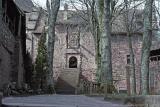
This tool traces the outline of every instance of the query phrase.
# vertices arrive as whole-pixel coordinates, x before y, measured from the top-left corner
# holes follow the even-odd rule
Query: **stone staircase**
[[[56,88],[56,92],[59,94],[75,94],[77,93],[77,89],[79,82],[79,80],[80,70],[75,68],[66,68],[68,69],[63,69],[57,81],[55,88]]]

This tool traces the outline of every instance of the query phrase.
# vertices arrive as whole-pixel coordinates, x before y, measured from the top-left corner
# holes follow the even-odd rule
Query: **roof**
[[[86,13],[86,11],[80,10],[76,11],[70,10],[60,10],[58,13],[57,24],[85,24],[85,25],[87,24],[88,16]],[[115,13],[115,18],[112,25],[112,32],[115,33],[126,33],[125,18],[124,14],[126,13],[122,12],[122,14],[116,16],[116,15]],[[143,15],[143,10],[135,10],[135,12],[132,10],[130,10],[129,15],[129,20],[130,22],[134,13],[135,15],[134,25],[133,25],[135,28],[134,27],[133,32],[142,32],[143,24],[143,18],[142,13]]]
[[[57,19],[57,23],[60,24],[85,24],[83,23],[87,24],[86,23],[84,19],[87,19],[87,14],[86,16],[81,12],[83,11],[78,11],[66,10],[68,11],[64,10],[59,10]]]
[[[36,34],[42,33],[44,29],[45,23],[47,19],[47,15],[46,11],[39,7],[34,7],[32,12],[28,13],[26,13],[26,26],[27,30],[31,31]]]
[[[34,7],[34,5],[32,1],[30,0],[15,0],[16,5],[22,10],[25,12],[31,12],[33,7]]]
[[[152,42],[151,50],[156,50],[160,48],[160,32],[158,31],[153,31]]]

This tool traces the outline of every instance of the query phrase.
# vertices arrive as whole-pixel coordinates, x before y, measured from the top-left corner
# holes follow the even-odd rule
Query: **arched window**
[[[69,68],[77,68],[77,58],[73,56],[69,58]]]

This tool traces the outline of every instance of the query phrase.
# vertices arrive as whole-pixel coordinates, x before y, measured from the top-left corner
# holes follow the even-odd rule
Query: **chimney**
[[[66,2],[64,5],[64,11],[63,16],[64,20],[67,20],[68,18],[68,4]]]

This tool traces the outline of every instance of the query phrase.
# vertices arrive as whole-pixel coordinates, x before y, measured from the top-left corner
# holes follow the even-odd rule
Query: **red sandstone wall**
[[[66,39],[67,33],[63,33],[62,34],[63,31],[65,32],[65,28],[64,26],[62,27],[58,26],[56,32],[57,35],[56,40],[55,46],[54,61],[54,77],[57,78],[62,70],[66,68],[67,68],[67,58],[66,54],[70,53],[71,54],[80,54],[80,66],[82,73],[82,75],[90,81],[94,81],[96,78],[95,74],[96,74],[95,54],[95,46],[93,37],[90,33],[86,33],[84,32],[80,34],[80,49],[79,49],[75,52],[74,50],[70,50],[68,51],[66,47],[67,47],[67,43]],[[127,36],[123,35],[120,35],[116,36],[112,36],[112,61],[113,73],[113,77],[116,82],[114,82],[117,88],[121,88],[121,89],[125,90],[127,86],[126,79],[126,71],[127,59],[127,55],[129,55],[128,38]],[[141,43],[142,36],[141,35],[137,35],[132,38],[133,40],[133,47],[135,56],[136,72],[137,91],[139,92],[140,86],[139,88],[140,78],[140,71]],[[60,30],[60,28],[63,28],[63,30],[64,31]]]

